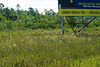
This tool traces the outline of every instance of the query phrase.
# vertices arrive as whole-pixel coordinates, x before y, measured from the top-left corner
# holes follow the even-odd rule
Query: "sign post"
[[[63,25],[64,25],[63,16],[62,17],[62,34],[64,34]]]
[[[81,28],[81,35],[83,35],[83,17],[82,15],[82,19]]]

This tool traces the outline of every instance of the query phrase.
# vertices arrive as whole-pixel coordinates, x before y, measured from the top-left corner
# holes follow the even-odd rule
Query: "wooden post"
[[[81,28],[81,35],[83,35],[83,15],[82,17]]]
[[[62,34],[64,34],[63,25],[64,25],[63,16],[62,17]]]

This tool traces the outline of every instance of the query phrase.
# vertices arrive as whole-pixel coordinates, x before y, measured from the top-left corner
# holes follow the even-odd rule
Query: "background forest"
[[[35,9],[31,7],[29,7],[28,11],[24,10],[19,10],[20,6],[21,5],[17,4],[17,10],[15,10],[12,8],[10,9],[6,7],[6,9],[3,4],[0,4],[0,29],[1,31],[6,30],[15,30],[15,29],[17,30],[21,29],[19,30],[32,29],[40,29],[41,28],[46,29],[50,28],[55,29],[56,28],[60,28],[61,24],[60,26],[61,22],[58,22],[62,20],[61,19],[58,15],[58,13],[54,12],[52,9],[48,10],[45,9],[43,13],[40,14],[38,10],[35,8]]]
[[[0,31],[9,30],[20,30],[33,29],[31,30],[38,29],[51,29],[49,28],[56,29],[60,29],[61,27],[61,17],[58,16],[58,13],[54,12],[51,8],[50,10],[45,9],[43,13],[42,11],[41,15],[38,10],[38,9],[35,8],[35,9],[31,7],[29,7],[28,11],[26,10],[19,10],[20,6],[21,7],[18,3],[16,6],[17,10],[15,10],[12,8],[4,7],[4,4],[0,3]],[[77,17],[71,18],[73,17],[69,17],[70,21],[74,24],[72,25],[75,26],[75,23],[76,22],[80,22],[79,21]],[[90,27],[96,26],[100,26],[100,19],[98,18],[95,22],[90,25]],[[68,24],[66,20],[67,19],[64,19],[65,27],[69,25]],[[86,18],[85,16],[84,18]],[[74,23],[73,21],[74,21],[75,21]]]

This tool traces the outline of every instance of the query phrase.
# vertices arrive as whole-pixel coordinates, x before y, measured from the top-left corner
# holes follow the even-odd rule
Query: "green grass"
[[[40,29],[36,30],[16,31],[10,31],[0,32],[0,67],[100,67],[100,27],[96,28],[97,27],[88,29],[88,28],[84,30],[84,34],[82,37],[80,34],[74,35],[71,30],[72,29],[66,29],[64,35],[61,34],[61,30],[59,29],[52,30],[54,29],[48,30]]]

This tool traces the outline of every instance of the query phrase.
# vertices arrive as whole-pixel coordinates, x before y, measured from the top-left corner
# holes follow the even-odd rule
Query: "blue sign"
[[[72,8],[77,9],[100,9],[100,0],[58,0],[58,3],[61,4],[61,8],[64,9],[74,9]]]
[[[100,0],[75,0],[76,4],[76,9],[100,9]]]
[[[59,16],[100,16],[100,0],[58,0]]]

